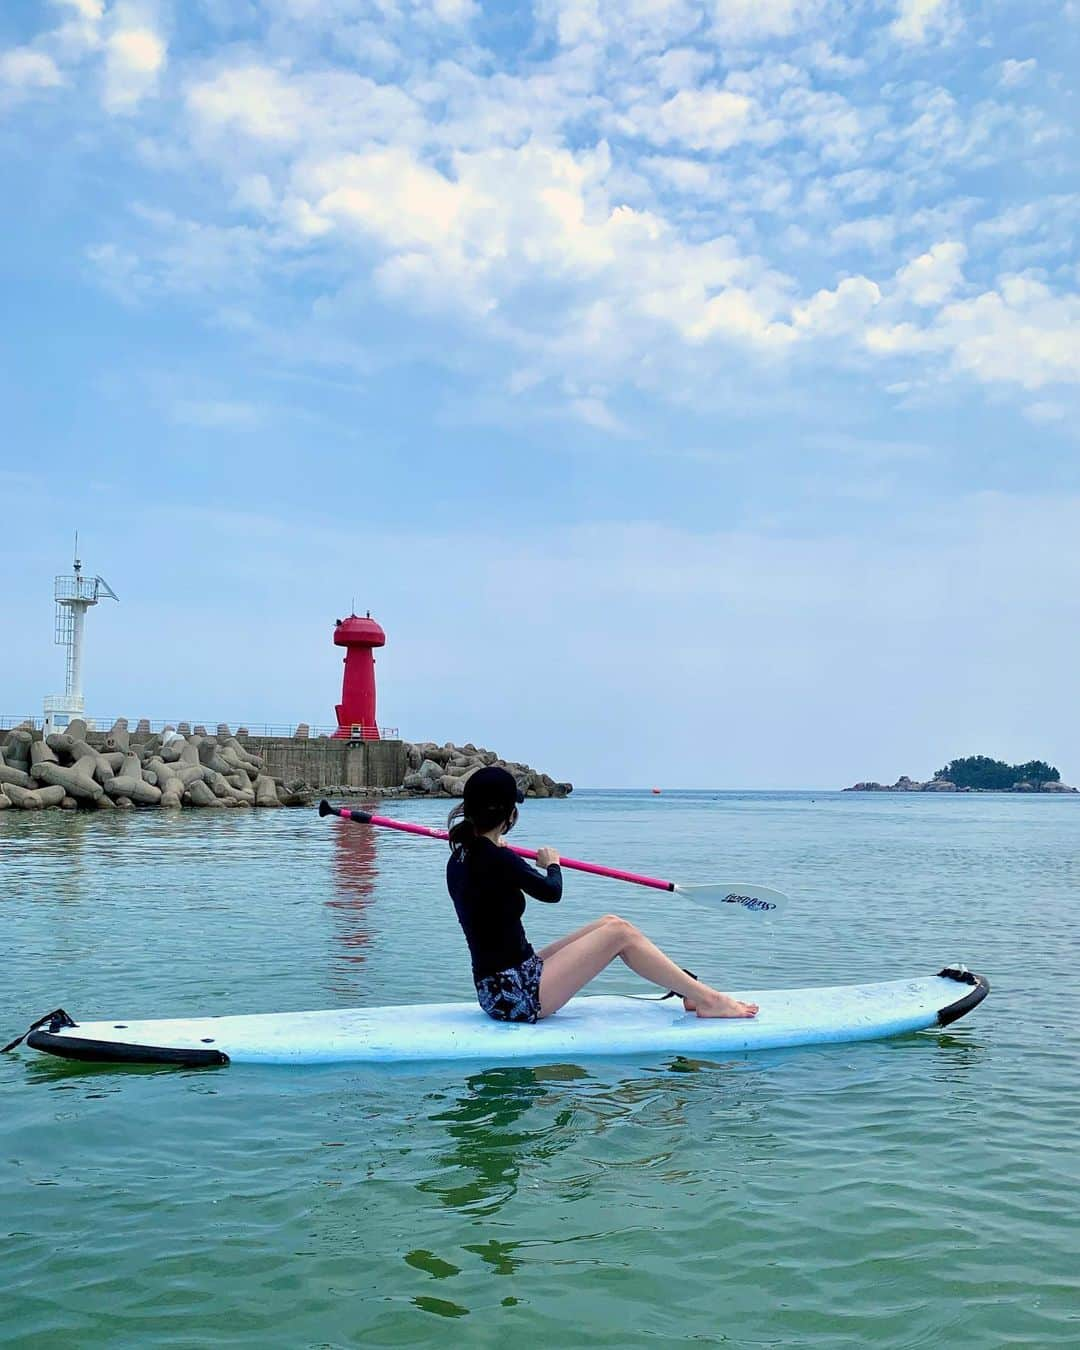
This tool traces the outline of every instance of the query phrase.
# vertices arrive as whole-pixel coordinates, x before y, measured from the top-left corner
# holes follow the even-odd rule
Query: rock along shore
[[[893,785],[886,785],[873,781],[859,782],[842,790],[846,792],[924,792],[947,793],[973,793],[989,791],[1004,791],[1020,793],[1076,793],[1078,789],[1060,782],[1045,782],[1037,784],[1023,781],[1015,783],[1009,788],[976,788],[968,786],[961,787],[946,779],[934,779],[923,782],[902,775]]]
[[[460,747],[448,742],[441,746],[432,742],[406,743],[405,747],[408,770],[400,787],[352,787],[345,785],[329,785],[321,789],[325,794],[345,796],[414,797],[461,798],[467,781],[478,768],[494,765],[504,768],[511,773],[527,798],[566,798],[574,789],[570,782],[558,781],[526,764],[502,759],[496,752],[468,743]]]

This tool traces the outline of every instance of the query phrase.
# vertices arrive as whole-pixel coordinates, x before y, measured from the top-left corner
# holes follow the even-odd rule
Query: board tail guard
[[[100,1063],[167,1064],[192,1067],[204,1067],[230,1064],[229,1056],[220,1050],[214,1049],[163,1047],[68,1037],[38,1028],[27,1035],[26,1044],[30,1048],[66,1058]]]
[[[29,1048],[72,1059],[96,1062],[139,1063],[165,1063],[200,1067],[229,1064],[229,1057],[218,1049],[158,1047],[71,1037],[61,1034],[65,1029],[78,1027],[78,1023],[61,1007],[36,1020],[24,1033],[0,1049],[0,1053],[5,1053],[18,1047],[24,1040]]]
[[[63,1008],[58,1008],[44,1015],[33,1023],[25,1032],[0,1049],[0,1053],[6,1053],[18,1047],[22,1042],[47,1024],[49,1031],[54,1033],[66,1027],[73,1027],[78,1025]]]

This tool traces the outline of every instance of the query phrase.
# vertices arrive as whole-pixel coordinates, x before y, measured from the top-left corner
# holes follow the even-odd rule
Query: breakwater
[[[268,771],[275,773],[295,790],[345,796],[461,798],[467,778],[480,767],[495,765],[508,769],[528,798],[564,798],[574,790],[571,782],[559,781],[523,762],[504,759],[497,752],[469,743],[459,746],[449,742],[365,741],[351,742],[324,737],[308,738],[302,735],[291,738],[249,738],[243,742],[262,755]]]
[[[242,726],[234,735],[224,723],[211,735],[204,726],[184,723],[152,733],[146,721],[130,730],[126,719],[119,719],[107,733],[93,730],[80,720],[48,738],[29,724],[8,731],[0,744],[0,809],[82,809],[275,807],[309,805],[316,792],[357,796],[411,797],[416,796],[460,797],[470,773],[487,764],[499,764],[511,772],[526,795],[533,798],[566,797],[573,785],[478,746],[392,740],[356,742],[308,735],[303,726],[291,737],[251,737]]]
[[[171,728],[136,740],[122,718],[104,736],[91,733],[84,721],[74,720],[65,731],[44,737],[27,726],[9,730],[0,749],[0,809],[132,809],[136,807],[259,808],[307,805],[310,797],[267,772],[262,757],[247,750],[236,737],[181,732]]]

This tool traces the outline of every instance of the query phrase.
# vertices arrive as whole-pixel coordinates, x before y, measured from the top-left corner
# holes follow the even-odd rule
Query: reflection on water
[[[354,969],[366,961],[366,949],[372,940],[369,910],[378,880],[376,829],[360,825],[333,829],[333,872],[334,894],[325,903],[333,918],[335,931],[334,971],[328,986],[334,994],[347,999],[363,994],[363,986],[353,978]]]
[[[418,1183],[417,1190],[437,1195],[450,1208],[482,1214],[492,1214],[516,1194],[522,1164],[564,1146],[569,1137],[565,1132],[568,1115],[545,1121],[537,1129],[515,1128],[530,1109],[548,1098],[550,1083],[587,1079],[585,1070],[576,1066],[548,1065],[540,1067],[510,1067],[487,1070],[466,1078],[466,1090],[453,1107],[432,1116],[431,1121],[444,1124],[453,1146],[438,1159],[446,1171]]]
[[[23,1066],[28,1083],[60,1091],[71,1090],[78,1091],[93,1088],[108,1092],[121,1092],[126,1080],[142,1077],[201,1074],[205,1069],[194,1070],[185,1066],[169,1064],[117,1064],[65,1059],[43,1053],[24,1057]],[[205,1066],[209,1069],[224,1068],[228,1066]]]
[[[513,1241],[506,1241],[493,1238],[482,1244],[464,1244],[463,1250],[475,1254],[491,1268],[493,1274],[502,1276],[513,1275],[522,1262],[514,1257],[514,1252],[523,1244]]]
[[[958,957],[989,974],[995,993],[973,1017],[932,1035],[737,1056],[579,1060],[581,1067],[460,1065],[186,1069],[78,1066],[21,1051],[0,1058],[3,1343],[62,1345],[450,1345],[467,1350],[528,1338],[540,1345],[936,1346],[960,1338],[968,1345],[1076,1346],[1075,1102],[1078,1094],[1076,939],[1076,800],[888,799],[577,794],[566,802],[528,805],[530,843],[554,830],[568,854],[638,857],[661,875],[703,876],[718,854],[742,874],[768,877],[800,898],[773,927],[730,921],[628,889],[616,902],[586,877],[567,889],[583,918],[615,904],[672,950],[691,950],[735,987],[828,984],[928,971]],[[333,979],[343,991],[322,1006],[456,1000],[469,996],[467,957],[442,885],[442,849],[303,812],[0,814],[0,1044],[58,1003],[77,1017],[187,1015],[315,1007]],[[531,920],[541,941],[572,925],[570,916],[538,906]],[[415,801],[407,814],[440,825],[445,803]]]
[[[664,1167],[670,1156],[663,1142],[669,1131],[695,1130],[699,1113],[705,1118],[729,1111],[738,1122],[738,1137],[732,1139],[732,1161],[766,1155],[774,1142],[754,1093],[742,1091],[747,1075],[744,1064],[721,1065],[676,1057],[660,1070],[642,1070],[610,1080],[575,1064],[503,1067],[470,1075],[454,1105],[429,1116],[430,1123],[444,1126],[451,1147],[432,1151],[440,1170],[418,1182],[416,1190],[437,1196],[445,1206],[475,1216],[493,1216],[518,1194],[522,1173],[547,1168],[572,1141],[580,1150],[582,1135],[593,1143],[587,1149],[607,1170]],[[623,1157],[609,1142],[624,1127],[634,1127],[638,1146]],[[598,1173],[567,1177],[561,1188],[564,1195],[593,1188]],[[491,1264],[508,1261],[513,1245],[487,1243],[482,1251]],[[524,1118],[540,1107],[531,1121]]]
[[[82,898],[85,878],[85,853],[88,842],[92,848],[105,852],[116,840],[116,831],[88,834],[89,827],[100,823],[75,813],[64,813],[63,828],[58,828],[50,816],[9,812],[15,819],[0,838],[0,876],[3,894],[12,901],[25,888],[46,886],[50,895],[61,901]]]

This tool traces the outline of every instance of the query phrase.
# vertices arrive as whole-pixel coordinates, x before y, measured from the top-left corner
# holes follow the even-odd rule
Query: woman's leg
[[[608,914],[558,939],[541,949],[537,954],[546,962],[556,952],[561,950],[571,943],[593,931],[602,925],[613,922],[619,922],[619,916]]]
[[[645,979],[676,992],[692,1002],[698,1017],[751,1017],[757,1012],[757,1005],[744,1003],[719,992],[686,974],[632,924],[616,916],[607,916],[588,931],[566,944],[545,960],[539,988],[542,1019],[554,1013],[617,957]]]

